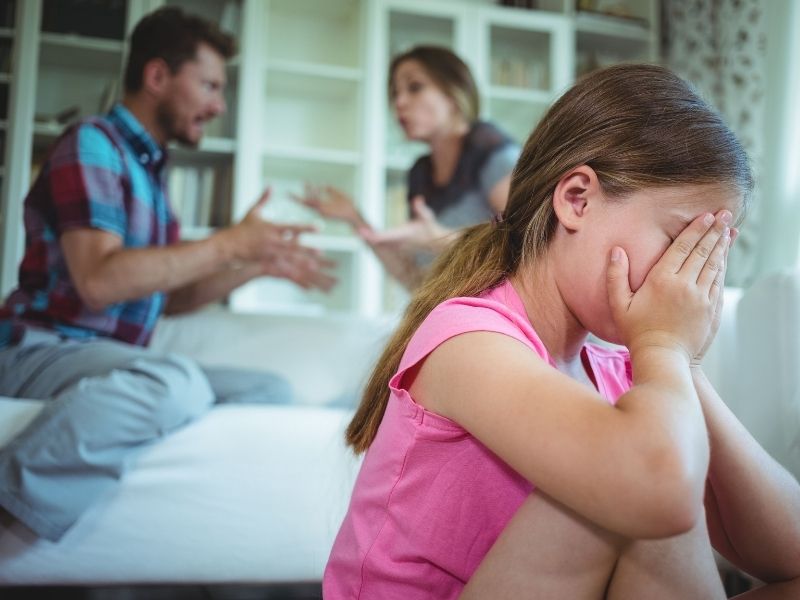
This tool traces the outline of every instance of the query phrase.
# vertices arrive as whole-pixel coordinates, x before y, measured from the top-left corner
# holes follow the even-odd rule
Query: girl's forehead
[[[738,222],[742,216],[743,206],[743,200],[741,192],[733,187],[714,184],[682,185],[651,189],[641,193],[654,205],[689,222],[701,214],[708,212],[714,214],[722,210],[729,210],[733,217],[732,222]]]

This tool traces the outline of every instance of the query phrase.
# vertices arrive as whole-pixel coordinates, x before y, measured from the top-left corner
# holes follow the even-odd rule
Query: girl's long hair
[[[410,338],[434,307],[451,297],[476,296],[503,281],[524,263],[529,263],[544,254],[557,227],[551,196],[559,179],[576,166],[586,164],[596,172],[605,196],[621,198],[643,188],[691,184],[729,185],[740,194],[743,214],[754,185],[748,159],[738,140],[716,112],[700,99],[689,85],[666,68],[653,65],[620,65],[593,72],[579,81],[552,106],[528,139],[512,175],[508,204],[501,222],[471,226],[435,261],[424,283],[415,293],[399,325],[379,359],[366,386],[361,402],[346,432],[346,440],[358,454],[368,448],[375,437],[389,398],[388,382],[397,370]]]

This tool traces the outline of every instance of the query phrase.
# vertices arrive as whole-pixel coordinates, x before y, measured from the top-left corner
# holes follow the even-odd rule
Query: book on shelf
[[[230,208],[230,185],[231,169],[225,166],[218,167],[210,165],[176,165],[171,168],[168,177],[168,196],[173,212],[181,224],[186,228],[222,226],[228,223],[227,213]]]
[[[210,224],[215,227],[223,227],[229,225],[231,221],[232,199],[233,167],[229,164],[221,164],[215,169],[215,173],[213,193],[213,200],[211,208],[210,220]]]

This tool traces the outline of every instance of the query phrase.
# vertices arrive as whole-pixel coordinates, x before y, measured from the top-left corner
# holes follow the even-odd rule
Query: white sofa
[[[217,308],[191,317],[167,320],[160,325],[153,346],[191,355],[202,363],[277,370],[285,375],[296,389],[296,404],[277,406],[224,406],[149,449],[116,490],[97,505],[57,544],[36,540],[20,524],[0,525],[0,584],[62,584],[165,583],[318,581],[347,502],[359,462],[343,447],[342,435],[363,380],[382,347],[392,323],[344,319],[284,318],[231,314]],[[707,359],[707,371],[724,398],[766,448],[796,475],[800,476],[800,381],[797,366],[800,353],[800,276],[792,272],[765,278],[747,291],[726,290],[726,309],[720,333]],[[41,405],[37,402],[0,399],[0,445],[28,422]]]
[[[343,433],[362,385],[391,328],[391,322],[333,318],[271,317],[233,314],[218,307],[187,317],[165,319],[157,328],[152,347],[187,354],[208,365],[273,370],[283,374],[294,387],[294,403],[285,405],[231,405],[215,407],[208,415],[148,448],[117,489],[93,508],[56,544],[37,539],[19,523],[0,523],[0,585],[98,585],[140,583],[263,583],[318,581],[346,507],[359,462],[344,446]],[[33,419],[43,403],[0,398],[0,446]]]

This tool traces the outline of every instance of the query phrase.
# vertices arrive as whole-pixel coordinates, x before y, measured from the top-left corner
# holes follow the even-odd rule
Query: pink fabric
[[[399,387],[403,374],[449,338],[470,331],[495,331],[517,339],[553,365],[549,355],[528,320],[521,300],[508,281],[476,298],[456,298],[444,302],[431,312],[410,341],[398,370],[390,382],[391,396],[376,438],[368,450],[354,488],[349,509],[334,544],[324,576],[323,589],[324,599],[403,600],[456,598],[517,509],[534,487],[459,425],[416,404],[406,390]],[[631,386],[631,370],[627,353],[587,344],[586,350],[602,395],[612,403]]]

